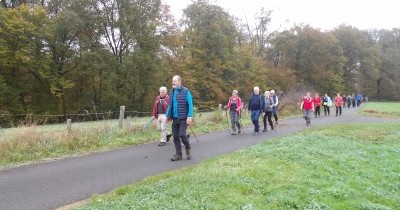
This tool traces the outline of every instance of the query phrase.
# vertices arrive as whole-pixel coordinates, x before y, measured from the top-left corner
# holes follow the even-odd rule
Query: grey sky
[[[264,0],[211,0],[211,2],[220,6],[235,16],[244,19],[246,14],[250,24],[253,19],[255,13],[262,7],[266,9],[273,10],[271,26],[274,30],[289,28],[295,24],[299,24],[304,23],[323,30],[329,30],[341,24],[351,25],[360,29],[375,29],[386,28],[384,29],[400,28],[400,13],[396,1],[392,0],[366,0],[362,1],[352,0]],[[162,0],[162,2],[171,6],[171,10],[174,16],[179,20],[182,16],[182,9],[192,2],[189,0]]]

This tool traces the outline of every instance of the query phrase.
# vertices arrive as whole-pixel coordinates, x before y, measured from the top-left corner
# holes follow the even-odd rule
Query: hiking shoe
[[[187,139],[191,138],[190,137],[190,134],[187,134]]]
[[[182,160],[182,155],[176,154],[171,158],[171,161],[177,161]]]
[[[278,121],[275,121],[275,126],[278,126]]]
[[[267,132],[267,129],[265,129],[261,132]]]
[[[191,158],[191,149],[186,149],[187,160],[190,160]]]
[[[243,133],[242,132],[239,128],[238,133],[239,134]]]
[[[258,135],[260,133],[258,132],[254,132],[253,135]]]
[[[172,137],[172,134],[168,134],[166,137],[166,142],[169,142],[171,137]]]
[[[230,134],[232,135],[237,135],[237,133],[235,131]]]
[[[160,146],[165,146],[166,144],[166,142],[161,142],[157,145]]]

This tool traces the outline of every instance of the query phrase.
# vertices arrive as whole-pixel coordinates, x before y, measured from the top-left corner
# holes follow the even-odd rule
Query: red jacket
[[[310,96],[310,98],[304,97],[303,100],[303,110],[312,110],[313,108],[313,100]]]
[[[314,106],[321,106],[322,102],[321,97],[317,96],[319,97],[314,97],[313,100]]]
[[[160,96],[157,96],[154,103],[153,110],[153,115],[157,120],[158,116],[158,105],[160,98]],[[164,110],[167,111],[168,107],[168,106],[170,99],[168,95],[166,95],[164,102]]]
[[[239,115],[240,115],[242,107],[242,105],[241,98],[239,97],[236,98],[236,103],[237,109],[236,109]],[[232,101],[233,99],[232,96],[229,100],[228,104],[227,105],[227,109],[230,109],[231,107]]]
[[[336,96],[334,100],[335,106],[342,106],[343,104],[343,98],[340,96]]]

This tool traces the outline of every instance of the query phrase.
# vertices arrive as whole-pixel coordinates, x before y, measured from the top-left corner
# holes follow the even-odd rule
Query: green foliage
[[[389,117],[400,117],[400,103],[396,102],[369,102],[365,105],[364,105],[360,111],[361,113],[369,115],[375,115]]]
[[[150,177],[129,186],[120,188],[114,192],[101,196],[94,197],[89,204],[77,209],[120,209],[124,208],[139,209],[289,209],[399,209],[399,162],[398,153],[400,149],[398,123],[379,124],[350,124],[313,129],[297,134],[268,141],[256,146],[209,160],[199,165],[185,168]]]
[[[307,25],[294,26],[288,30],[280,32],[272,32],[269,27],[271,20],[271,10],[263,8],[254,16],[255,22],[253,26],[242,22],[225,10],[207,0],[194,1],[184,9],[183,19],[175,22],[168,7],[159,0],[73,0],[51,2],[31,1],[27,5],[20,1],[6,1],[0,9],[0,74],[3,80],[1,91],[8,93],[0,95],[1,111],[15,113],[48,113],[61,114],[81,112],[85,110],[101,111],[118,110],[119,105],[125,105],[129,110],[149,111],[160,86],[169,86],[173,75],[178,74],[182,76],[184,85],[191,89],[195,105],[201,109],[208,109],[226,101],[233,89],[238,89],[241,97],[246,100],[255,86],[260,86],[262,90],[273,89],[285,92],[295,87],[306,86],[321,92],[359,92],[372,98],[399,100],[400,62],[399,29],[362,31],[350,26],[341,25],[332,31],[324,32]]]

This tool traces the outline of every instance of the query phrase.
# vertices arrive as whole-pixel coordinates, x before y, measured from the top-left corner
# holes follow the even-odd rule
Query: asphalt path
[[[23,166],[0,171],[0,210],[43,209],[54,209],[89,198],[92,194],[102,194],[110,191],[120,186],[130,184],[149,176],[195,164],[210,158],[251,146],[273,138],[288,135],[312,127],[324,125],[333,125],[342,123],[363,122],[385,122],[400,121],[396,119],[370,117],[362,116],[355,113],[356,109],[344,109],[343,115],[338,117],[333,115],[325,117],[312,118],[310,127],[305,126],[305,120],[301,118],[284,119],[280,121],[280,126],[274,131],[268,130],[268,132],[257,135],[252,134],[252,127],[245,128],[244,134],[233,136],[225,130],[198,135],[199,143],[194,139],[193,134],[190,140],[192,147],[192,159],[173,162],[169,160],[174,153],[174,146],[172,142],[162,147],[157,146],[158,142],[98,153],[63,159],[54,161]]]

